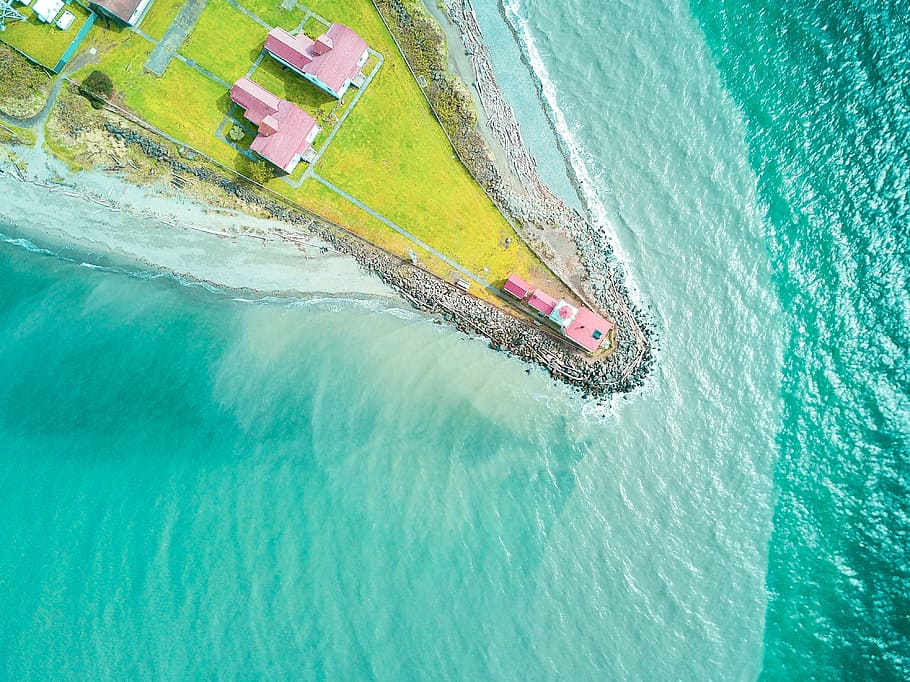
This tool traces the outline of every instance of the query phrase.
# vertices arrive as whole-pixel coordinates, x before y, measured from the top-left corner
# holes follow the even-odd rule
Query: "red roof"
[[[503,290],[520,300],[525,298],[530,290],[530,285],[516,275],[510,274],[503,287]]]
[[[294,36],[277,27],[269,31],[264,47],[266,51],[285,62],[302,73],[313,76],[335,93],[341,95],[348,81],[356,76],[362,66],[361,60],[367,51],[367,44],[360,36],[347,26],[338,23],[332,25],[325,34],[314,41],[301,33]]]
[[[539,289],[535,289],[528,300],[527,304],[544,315],[549,315],[555,307],[557,302],[554,298],[545,292]]]
[[[609,331],[613,329],[613,323],[601,317],[587,308],[581,307],[572,323],[564,331],[565,335],[573,341],[590,352],[595,352],[603,342]]]
[[[246,77],[242,77],[234,83],[230,91],[230,99],[245,109],[245,117],[258,126],[263,119],[276,113],[282,100],[272,93]]]
[[[255,83],[244,77],[235,82],[230,91],[231,100],[245,108],[245,117],[259,127],[259,133],[250,146],[251,149],[275,165],[290,173],[301,156],[310,148],[311,144],[308,138],[312,138],[314,129],[318,130],[315,119],[295,105],[276,96]]]

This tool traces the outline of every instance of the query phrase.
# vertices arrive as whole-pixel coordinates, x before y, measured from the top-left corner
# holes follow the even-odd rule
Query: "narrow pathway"
[[[477,284],[497,295],[501,295],[498,289],[485,280],[457,263],[427,244],[411,233],[391,221],[381,214],[314,172],[309,176],[337,194],[380,221],[418,246],[441,260]]]
[[[272,27],[255,14],[240,4],[235,0],[227,0],[232,6],[247,16],[252,20],[264,28],[268,31],[272,29]]]
[[[180,54],[176,54],[175,58],[210,79],[218,83],[223,87],[228,90],[231,88],[231,84],[225,81],[210,71],[201,66],[191,59],[189,59]]]
[[[171,60],[186,40],[207,5],[208,0],[187,0],[168,28],[163,37],[145,63],[145,68],[157,76],[162,76]],[[226,39],[229,39],[229,32],[226,32]]]
[[[60,92],[64,81],[69,74],[98,60],[94,56],[87,54],[81,54],[70,62],[69,66],[55,77],[47,99],[41,110],[32,116],[24,118],[17,118],[0,111],[0,121],[21,128],[38,128],[40,132]]]

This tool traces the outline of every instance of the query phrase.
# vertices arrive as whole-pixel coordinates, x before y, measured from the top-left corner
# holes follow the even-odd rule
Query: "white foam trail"
[[[554,82],[551,78],[530,29],[529,23],[520,13],[520,0],[501,0],[505,16],[521,38],[519,47],[523,49],[531,66],[532,76],[538,81],[544,102],[557,133],[568,151],[569,162],[583,194],[593,224],[604,236],[612,246],[615,258],[624,266],[628,266],[629,261],[616,237],[616,233],[607,216],[607,210],[595,191],[596,184],[586,159],[594,161],[579,142],[558,102],[558,93]],[[631,282],[627,282],[630,294],[638,305],[642,306],[637,287],[631,286]],[[629,268],[624,267],[628,277]]]
[[[22,238],[16,238],[0,233],[0,241],[11,245],[20,247],[34,253],[38,253],[51,256],[56,256],[56,254],[51,251],[38,246],[26,239]]]

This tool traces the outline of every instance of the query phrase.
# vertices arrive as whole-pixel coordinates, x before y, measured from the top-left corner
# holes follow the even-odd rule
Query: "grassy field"
[[[71,26],[65,30],[60,30],[53,24],[40,22],[30,7],[26,7],[16,3],[14,8],[26,17],[25,21],[9,22],[5,31],[0,34],[0,40],[16,48],[50,70],[54,68],[89,16],[89,11],[75,3],[68,3],[64,9],[72,13],[76,18]]]
[[[307,36],[315,40],[324,34],[328,28],[328,27],[315,17],[310,17],[305,23],[301,31]]]
[[[184,4],[186,0],[153,0],[152,4],[141,23],[140,29],[156,40],[160,40],[169,26]]]
[[[358,31],[385,59],[375,78],[338,131],[314,171],[479,276],[498,285],[512,271],[553,290],[556,278],[522,242],[456,157],[370,0],[310,0],[309,8],[329,20],[344,23]],[[160,79],[142,68],[154,45],[131,32],[97,24],[87,41],[98,50],[99,64],[85,69],[80,77],[97,67],[110,74],[121,102],[165,132],[233,168],[243,168],[241,153],[214,135],[231,105],[226,88],[174,58]],[[245,74],[257,57],[267,30],[224,0],[211,0],[180,53],[229,83]],[[414,248],[424,265],[443,277],[454,278],[452,267],[422,251],[410,241],[310,177],[297,189],[278,178],[269,181],[269,188],[404,257]],[[265,58],[252,76],[253,80],[313,114],[325,129],[317,140],[317,149],[328,136],[337,102],[270,58]],[[282,10],[278,0],[238,0],[265,21],[291,29],[303,24],[307,15],[302,9]],[[157,0],[141,29],[158,38],[181,5],[180,0]],[[312,18],[304,24],[310,32],[321,32]],[[358,93],[353,87],[346,96],[344,106]],[[371,56],[367,69],[378,61]]]
[[[265,22],[272,26],[279,26],[289,31],[296,28],[300,24],[304,17],[304,13],[298,9],[286,10],[282,8],[280,0],[239,0],[240,4],[256,15]]]
[[[266,36],[266,30],[225,0],[210,0],[189,38],[180,51],[184,56],[193,60],[227,82],[232,83],[246,73],[259,54]],[[228,27],[230,39],[227,45],[224,39],[226,27]]]

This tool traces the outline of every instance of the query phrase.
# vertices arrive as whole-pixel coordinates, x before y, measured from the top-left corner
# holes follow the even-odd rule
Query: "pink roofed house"
[[[504,291],[505,291],[517,299],[522,300],[527,296],[530,291],[530,285],[516,275],[510,274],[503,287]]]
[[[535,289],[528,300],[527,305],[536,310],[544,316],[549,316],[555,308],[557,303],[556,299],[540,289]]]
[[[273,57],[339,100],[351,84],[358,84],[360,72],[368,57],[367,43],[348,26],[336,23],[331,25],[327,32],[314,41],[302,33],[293,35],[278,27],[269,31],[263,48]]]
[[[591,353],[596,352],[608,339],[608,334],[613,328],[613,323],[601,317],[586,307],[580,307],[569,325],[563,328],[563,332],[567,338]]]
[[[258,126],[258,134],[250,146],[250,149],[288,173],[292,172],[303,156],[311,147],[312,143],[319,131],[315,119],[294,104],[280,98],[244,76],[234,83],[230,91],[231,100],[245,109],[244,115],[249,121]]]

